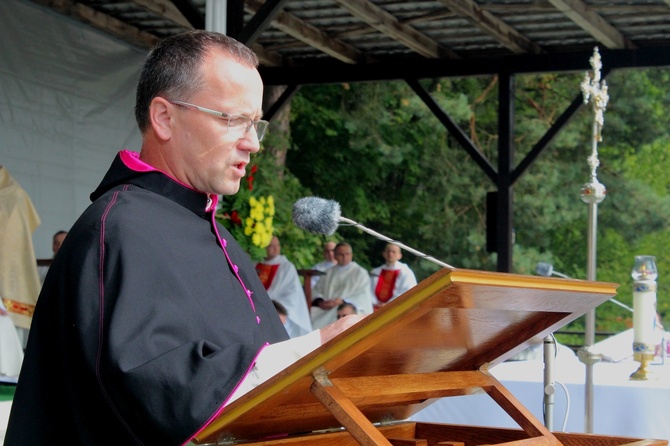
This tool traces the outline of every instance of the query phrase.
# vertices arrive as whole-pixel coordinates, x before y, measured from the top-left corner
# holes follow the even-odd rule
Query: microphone
[[[340,222],[354,226],[381,240],[395,244],[409,252],[417,256],[437,264],[446,268],[455,269],[454,267],[441,261],[405,245],[402,243],[370,229],[350,219],[341,216],[340,206],[338,202],[318,197],[305,197],[298,200],[294,203],[292,214],[293,221],[297,226],[310,232],[327,235],[332,235],[337,228]]]
[[[338,202],[317,197],[305,197],[298,200],[294,203],[292,214],[293,221],[297,226],[310,232],[327,235],[331,235],[336,231],[341,215],[340,206]]]

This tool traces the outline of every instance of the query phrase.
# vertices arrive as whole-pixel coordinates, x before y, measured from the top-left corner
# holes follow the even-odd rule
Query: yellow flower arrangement
[[[274,200],[272,196],[262,196],[257,199],[252,195],[249,199],[250,210],[249,215],[245,220],[244,231],[244,235],[251,238],[253,245],[261,247],[267,247],[272,239],[273,230]]]
[[[265,249],[270,243],[274,233],[273,220],[275,213],[275,203],[272,195],[263,195],[258,191],[254,192],[254,175],[257,171],[255,164],[246,180],[246,185],[242,186],[237,194],[230,196],[223,196],[220,209],[217,213],[216,217],[251,257],[255,261],[261,260],[266,254]]]

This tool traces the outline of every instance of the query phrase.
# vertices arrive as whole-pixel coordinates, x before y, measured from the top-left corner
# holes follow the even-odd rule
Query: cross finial
[[[604,113],[609,99],[607,83],[601,79],[601,73],[602,63],[598,48],[595,46],[593,55],[590,59],[590,63],[592,68],[592,73],[586,72],[584,79],[581,84],[581,88],[584,98],[585,105],[591,99],[592,106],[594,114],[594,119],[592,131],[592,153],[588,160],[591,171],[592,178],[596,177],[596,170],[599,165],[597,146],[598,142],[602,141],[601,130],[604,124]]]

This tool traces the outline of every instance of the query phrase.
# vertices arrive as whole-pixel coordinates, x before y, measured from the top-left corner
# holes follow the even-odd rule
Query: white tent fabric
[[[51,258],[51,237],[59,229],[68,229],[89,203],[89,194],[97,186],[117,151],[124,148],[139,150],[141,141],[134,118],[135,83],[147,52],[106,36],[78,22],[53,13],[31,2],[22,0],[3,0],[0,4],[0,14],[3,18],[0,28],[0,162],[28,193],[43,223],[32,235],[37,258]]]

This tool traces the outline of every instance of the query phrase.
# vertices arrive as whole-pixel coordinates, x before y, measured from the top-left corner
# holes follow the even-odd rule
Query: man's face
[[[324,256],[324,260],[325,260],[331,263],[335,261],[334,252],[336,244],[333,242],[327,242],[324,246],[323,254]]]
[[[228,131],[228,120],[210,115],[193,108],[170,104],[172,111],[173,126],[171,150],[165,154],[166,161],[175,177],[198,190],[209,193],[228,195],[235,194],[239,189],[240,181],[245,175],[251,154],[261,149],[254,126],[243,136],[231,135]],[[224,113],[244,115],[254,120],[261,119],[262,111],[263,84],[259,73],[255,68],[242,65],[219,51],[214,51],[207,56],[202,68],[206,87],[186,98],[166,98],[172,100],[179,100]]]
[[[402,258],[401,250],[398,246],[394,245],[387,245],[383,252],[383,256],[387,264],[393,264]]]
[[[345,316],[355,314],[355,313],[351,307],[347,305],[337,311],[337,319],[339,319]]]
[[[63,233],[59,233],[61,234],[58,234],[53,237],[52,246],[53,254],[55,255],[60,248],[67,234]]]
[[[281,250],[280,243],[277,237],[273,237],[270,243],[266,248],[266,259],[269,260],[278,256],[279,255]]]
[[[351,248],[347,246],[340,246],[335,249],[335,259],[339,266],[345,266],[349,264],[353,260],[353,256]]]

